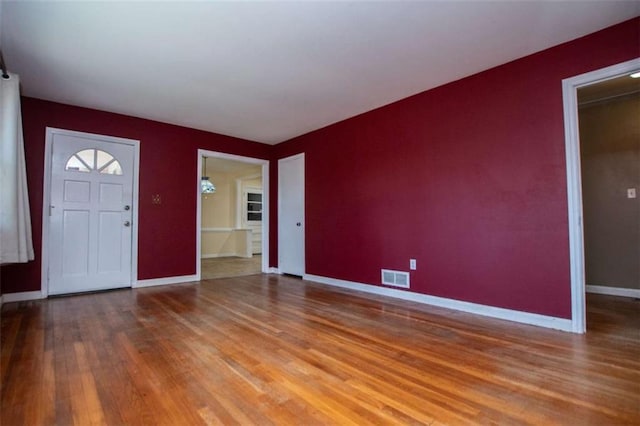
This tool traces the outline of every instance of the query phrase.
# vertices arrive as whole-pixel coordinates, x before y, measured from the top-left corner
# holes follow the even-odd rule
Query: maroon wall
[[[146,279],[196,274],[196,193],[194,185],[197,180],[197,149],[205,149],[258,158],[268,159],[271,151],[271,146],[182,127],[116,114],[65,105],[36,99],[22,97],[22,109],[26,159],[36,261],[26,264],[5,266],[1,267],[2,293],[40,290],[41,276],[41,255],[42,205],[45,127],[53,127],[140,140],[138,279]],[[159,205],[151,204],[152,194],[160,194],[163,202]]]
[[[196,178],[196,148],[201,148],[267,159],[281,158],[301,152],[306,152],[306,273],[372,284],[380,283],[380,268],[407,270],[409,257],[418,259],[418,270],[412,273],[412,291],[461,300],[565,318],[571,317],[566,187],[561,80],[640,56],[639,18],[617,26],[406,99],[272,147],[213,134],[130,117],[27,98],[22,99],[28,174],[36,255],[40,257],[42,193],[42,170],[46,126],[111,135],[141,140],[139,254],[138,279],[186,275],[195,273],[195,192],[189,190]],[[40,262],[2,268],[2,293],[40,289]],[[277,265],[277,163],[272,161],[270,170],[271,266]],[[151,205],[151,195],[158,193],[163,197],[161,206]]]
[[[565,152],[561,80],[640,56],[639,18],[426,92],[277,145],[274,159],[302,152],[306,154],[306,273],[370,284],[380,283],[380,268],[407,270],[410,257],[417,259],[418,270],[411,273],[412,291],[426,294],[564,318],[571,317]],[[277,215],[272,212],[271,232],[277,236]],[[272,240],[271,253],[277,253],[277,242]],[[278,199],[274,182],[271,197]],[[272,166],[272,183],[278,171]]]

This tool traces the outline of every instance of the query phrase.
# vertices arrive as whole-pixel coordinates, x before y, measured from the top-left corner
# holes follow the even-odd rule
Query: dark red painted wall
[[[423,93],[275,146],[275,159],[306,152],[306,273],[371,284],[380,283],[380,268],[408,270],[409,258],[417,259],[418,270],[411,272],[412,291],[431,295],[564,318],[571,317],[565,152],[561,80],[640,56],[639,18],[594,34]],[[272,199],[276,199],[276,163],[272,163]],[[272,212],[271,232],[277,236],[277,215]],[[277,254],[277,242],[272,241],[271,252]]]
[[[46,126],[140,140],[139,224],[138,279],[159,278],[194,274],[196,270],[196,194],[194,185],[197,180],[197,149],[205,149],[252,157],[268,159],[271,152],[271,146],[182,127],[116,114],[59,104],[31,98],[22,97],[22,109],[28,180],[36,261],[27,264],[3,266],[1,270],[2,292],[7,293],[39,290],[41,281],[40,263],[42,219],[42,198],[45,131]],[[162,204],[154,205],[150,201],[153,194],[161,194]]]
[[[185,275],[195,273],[195,193],[189,190],[196,178],[196,149],[201,148],[273,160],[302,152],[306,152],[306,273],[372,284],[380,282],[380,268],[407,269],[409,257],[418,259],[418,270],[412,273],[412,291],[421,293],[566,318],[570,318],[570,295],[565,163],[561,79],[639,57],[640,19],[635,19],[594,34],[401,101],[272,147],[181,127],[27,98],[23,98],[23,116],[35,249],[39,258],[41,236],[42,178],[45,126],[141,139],[139,266],[139,279]],[[40,262],[1,268],[3,293],[40,289]],[[277,162],[270,162],[270,233],[277,236]],[[270,238],[271,266],[277,266],[277,239]],[[163,197],[161,206],[151,205],[151,195],[158,193]]]

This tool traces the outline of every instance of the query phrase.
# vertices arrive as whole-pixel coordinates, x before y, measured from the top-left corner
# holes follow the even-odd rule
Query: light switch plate
[[[628,188],[627,191],[627,198],[631,199],[636,198],[636,188]]]

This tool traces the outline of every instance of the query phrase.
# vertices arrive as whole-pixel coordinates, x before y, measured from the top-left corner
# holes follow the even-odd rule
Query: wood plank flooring
[[[107,425],[313,424],[452,424],[527,424],[596,425],[640,424],[640,301],[592,294],[588,299],[588,335],[564,333],[333,288],[275,275],[257,275],[191,284],[91,294],[4,305],[1,323],[1,425]]]
[[[201,259],[201,278],[204,280],[219,278],[224,278],[261,274],[262,260],[262,255],[255,255],[251,258],[228,257]]]

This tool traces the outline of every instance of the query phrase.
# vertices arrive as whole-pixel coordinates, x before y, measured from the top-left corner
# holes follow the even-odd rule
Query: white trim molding
[[[160,278],[140,280],[136,281],[132,287],[135,288],[142,288],[147,287],[168,285],[177,284],[190,283],[199,281],[199,276],[195,275],[189,275],[179,276]]]
[[[29,292],[7,293],[2,295],[2,304],[34,300],[38,300],[46,298],[46,295],[41,291],[27,291]]]
[[[568,219],[572,316],[572,331],[576,333],[584,333],[586,329],[585,267],[584,254],[584,239],[581,176],[580,142],[579,135],[577,89],[624,75],[640,69],[640,57],[626,62],[565,79],[562,82],[565,137],[566,167],[567,173]]]
[[[569,332],[572,331],[572,320],[496,307],[417,293],[373,285],[354,282],[308,274],[304,274],[303,279],[314,282],[388,297],[451,309],[468,313],[504,320]]]
[[[633,298],[640,298],[640,289],[625,288],[593,285],[586,285],[586,289],[587,293],[591,293],[598,294],[618,296]]]

